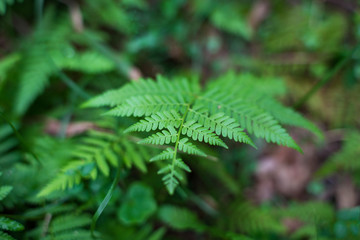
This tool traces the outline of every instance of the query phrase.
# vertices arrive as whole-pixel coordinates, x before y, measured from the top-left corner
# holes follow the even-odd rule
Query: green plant
[[[124,116],[145,117],[127,129],[126,132],[134,131],[143,132],[158,131],[139,142],[144,144],[165,145],[173,144],[172,148],[168,147],[161,153],[154,157],[150,161],[166,160],[168,164],[159,170],[158,174],[164,174],[163,180],[170,194],[173,194],[176,187],[183,178],[181,171],[191,172],[190,168],[178,155],[179,151],[193,155],[206,156],[204,152],[189,139],[227,148],[227,144],[219,137],[226,137],[235,141],[248,144],[254,146],[253,142],[245,131],[258,137],[263,138],[267,141],[292,148],[301,151],[301,149],[280,124],[283,123],[303,127],[313,131],[319,133],[315,126],[290,109],[283,106],[260,90],[254,87],[254,76],[246,74],[240,75],[229,73],[210,83],[203,92],[197,82],[190,83],[185,79],[179,79],[172,81],[160,76],[154,81],[150,79],[145,79],[127,84],[118,90],[111,90],[86,102],[84,106],[89,107],[110,106],[114,108],[106,114],[113,116]]]
[[[1,216],[0,217],[0,239],[7,240],[14,240],[14,238],[12,237],[7,233],[4,231],[20,231],[24,230],[24,226],[18,222],[11,219],[7,217]],[[12,191],[13,187],[11,186],[6,185],[0,187],[0,201],[1,201]],[[0,173],[0,177],[2,175],[1,171]]]

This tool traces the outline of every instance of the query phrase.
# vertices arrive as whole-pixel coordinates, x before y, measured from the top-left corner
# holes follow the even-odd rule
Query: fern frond
[[[173,156],[174,154],[174,150],[170,148],[166,148],[166,150],[165,150],[159,154],[155,156],[150,159],[150,162],[154,161],[163,160],[170,160]]]
[[[16,240],[8,234],[2,231],[0,231],[0,239],[5,240]]]
[[[177,174],[176,170],[173,170],[173,171],[165,175],[162,179],[166,187],[166,188],[171,195],[173,194],[177,186],[179,185],[179,181],[175,178],[176,172]],[[158,172],[158,174],[162,174],[162,172]]]
[[[319,178],[323,178],[328,176],[340,172],[338,171],[343,171],[355,174],[358,174],[360,167],[360,150],[359,146],[360,138],[360,133],[355,130],[346,134],[344,143],[340,151],[336,153],[327,160],[317,172],[316,175]]]
[[[148,132],[152,130],[157,130],[157,129],[161,130],[164,128],[170,127],[170,126],[178,128],[180,125],[182,118],[176,111],[172,110],[169,112],[159,112],[155,114],[153,114],[149,117],[145,117],[145,119],[138,122],[126,129],[125,132],[140,131],[144,131]]]
[[[89,226],[91,222],[90,216],[83,214],[79,215],[71,214],[68,215],[63,215],[55,217],[53,221],[51,222],[48,235],[41,239],[48,240],[67,240],[78,239],[89,240],[93,239],[90,231],[84,228]]]
[[[168,130],[170,131],[164,130],[163,130],[148,137],[139,141],[139,143],[144,144],[165,145],[163,144],[176,143],[178,134],[173,127],[169,127]]]
[[[21,224],[15,221],[5,217],[0,217],[0,230],[13,231],[20,231],[24,229],[24,226]]]
[[[254,84],[254,76],[246,74],[241,77],[231,73],[210,84],[206,91],[199,95],[196,87],[192,86],[184,80],[178,81],[170,81],[159,76],[156,82],[148,79],[130,83],[117,90],[112,90],[92,99],[84,104],[84,106],[108,106],[115,107],[107,113],[107,115],[118,116],[124,116],[145,117],[127,129],[126,132],[136,131],[140,132],[159,131],[138,142],[140,143],[162,145],[174,144],[174,148],[168,148],[150,161],[168,160],[167,165],[160,169],[159,174],[165,174],[163,180],[171,195],[182,178],[181,172],[190,170],[184,162],[178,159],[177,152],[182,151],[189,154],[207,156],[196,145],[188,141],[188,137],[197,142],[202,142],[227,148],[226,144],[221,140],[220,136],[254,146],[253,142],[245,132],[245,130],[251,134],[263,138],[267,141],[290,147],[300,151],[302,150],[279,123],[283,122],[304,127],[316,131],[316,127],[294,112],[282,106],[275,101],[268,97],[263,99],[271,99],[268,103],[260,100],[265,96],[266,89]],[[279,89],[272,89],[270,95],[274,96],[283,92],[283,88]],[[281,115],[288,114],[288,119]],[[181,135],[187,137],[181,139]],[[278,83],[278,79],[273,80]]]
[[[85,215],[64,215],[66,216],[62,216],[55,218],[52,222],[51,227],[50,229],[51,233],[55,234],[59,232],[72,230],[73,229],[80,228],[88,225],[91,223],[91,219],[89,216]]]
[[[159,216],[160,220],[170,226],[172,228],[178,230],[194,230],[198,232],[202,232],[205,228],[206,230],[206,225],[199,220],[197,215],[186,208],[182,208],[170,205],[163,205],[159,210]]]
[[[260,107],[256,102],[247,100],[242,97],[237,97],[238,92],[228,91],[220,91],[216,88],[211,88],[203,94],[195,104],[200,107],[209,107],[210,113],[214,115],[220,112],[222,112],[238,121],[241,127],[245,128],[249,133],[253,133],[257,137],[264,138],[266,141],[293,148],[301,152],[301,149],[274,117],[268,112]]]
[[[79,161],[72,161],[62,169],[60,173],[52,180],[38,193],[37,197],[45,197],[58,190],[64,190],[68,188],[72,188],[75,185],[80,183],[81,181],[81,176],[82,175],[78,174],[82,167],[86,166],[89,162]]]
[[[179,112],[183,112],[186,108],[188,104],[187,104],[183,98],[177,99],[171,96],[154,96],[146,95],[144,96],[132,97],[123,104],[109,111],[106,115],[117,116],[133,116],[137,117],[146,116],[150,116],[151,114],[155,114],[159,112],[169,111],[173,110]]]
[[[188,138],[182,138],[179,142],[179,150],[180,150],[186,153],[191,154],[202,156],[206,156],[206,154],[195,146],[195,145],[190,142],[188,142]]]
[[[12,191],[13,187],[11,186],[1,186],[0,189],[0,201],[2,200]]]
[[[38,197],[45,197],[56,191],[72,188],[76,185],[80,184],[83,178],[97,179],[98,171],[107,177],[110,175],[111,168],[119,166],[119,162],[122,161],[127,168],[136,167],[142,172],[146,172],[147,168],[144,162],[148,158],[149,154],[145,147],[129,140],[125,134],[116,134],[109,129],[106,129],[107,131],[90,130],[87,135],[80,139],[78,143],[73,148],[71,155],[66,157],[71,159],[65,166],[61,168],[57,175],[39,192]]]
[[[182,159],[179,158],[174,161],[174,166],[177,167],[178,167],[188,172],[191,172],[191,170],[188,165],[184,163]]]
[[[251,145],[255,147],[252,141],[247,135],[236,121],[236,120],[226,115],[222,112],[216,114],[211,116],[209,116],[206,110],[202,110],[193,108],[194,109],[190,109],[186,119],[195,119],[206,128],[220,136],[227,137],[237,142],[242,142]]]
[[[107,72],[111,71],[115,69],[114,63],[110,60],[102,55],[96,52],[92,51],[88,51],[81,53],[76,53],[72,56],[66,56],[61,53],[52,55],[54,62],[59,68],[68,70],[84,72],[84,73],[95,74]]]
[[[204,141],[205,143],[209,143],[210,145],[214,145],[221,146],[225,148],[228,148],[224,142],[215,134],[211,131],[201,125],[194,120],[190,120],[183,125],[182,130],[182,134],[187,136],[191,138],[195,141],[200,141],[200,142]]]
[[[149,96],[149,98],[156,96],[160,97],[171,98],[175,98],[179,96],[187,101],[193,96],[194,92],[189,83],[184,79],[179,80],[171,82],[159,75],[156,82],[150,79],[141,79],[138,81],[129,83],[117,90],[111,90],[91,99],[83,104],[84,107],[93,107],[108,106],[113,107],[125,103],[129,99],[133,97],[138,97]]]
[[[13,131],[9,125],[0,125],[0,153],[1,163],[0,163],[2,166],[16,161],[21,158],[20,157],[21,155],[19,151],[16,151],[16,147],[18,144],[18,140],[14,137],[12,135]]]
[[[274,100],[269,98],[263,97],[262,99],[258,101],[259,105],[264,109],[266,109],[272,114],[274,118],[280,122],[280,123],[292,126],[300,127],[308,130],[316,135],[319,139],[323,139],[324,137],[322,131],[314,124],[308,120],[304,118],[301,114],[296,112],[290,108],[288,108],[282,105]]]

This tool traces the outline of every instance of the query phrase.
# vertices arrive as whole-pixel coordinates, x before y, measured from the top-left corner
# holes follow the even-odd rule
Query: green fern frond
[[[20,87],[18,93],[17,101],[15,104],[15,112],[21,114],[25,112],[26,110],[35,99],[45,88],[48,82],[50,76],[54,71],[54,69],[43,46],[39,45],[40,46],[30,48],[25,55],[23,62],[24,67],[22,73],[20,77]]]
[[[221,112],[214,115],[210,116],[203,110],[190,109],[186,119],[195,119],[206,128],[220,136],[227,137],[237,142],[242,142],[251,145],[255,147],[252,141],[247,135],[236,121],[236,120],[228,116]]]
[[[64,190],[68,188],[72,188],[75,185],[80,183],[81,181],[81,176],[79,173],[81,169],[85,166],[89,164],[89,162],[79,161],[72,161],[64,167],[58,175],[53,179],[38,193],[37,197],[45,197],[58,190]]]
[[[48,233],[44,240],[70,240],[77,239],[90,240],[94,238],[92,238],[90,230],[84,228],[89,226],[91,222],[90,216],[84,214],[80,215],[70,214],[68,215],[62,215],[57,217],[51,222]]]
[[[155,114],[159,112],[169,111],[173,110],[178,112],[182,112],[187,108],[187,103],[182,99],[177,99],[171,96],[154,96],[147,95],[143,96],[132,97],[123,104],[113,109],[107,113],[107,115],[116,116],[133,116],[137,117],[146,116],[150,116],[151,114]]]
[[[265,109],[269,109],[267,110],[272,114],[274,118],[280,122],[280,123],[292,126],[300,127],[308,130],[316,135],[319,139],[323,139],[324,137],[322,132],[316,125],[304,118],[301,114],[296,112],[290,108],[288,108],[284,106],[272,99],[263,97],[264,98],[258,101],[260,106]]]
[[[239,99],[232,99],[228,97],[227,93],[223,93],[207,92],[207,94],[201,97],[202,101],[210,105],[210,110],[211,114],[216,114],[220,111],[228,115],[237,120],[240,124],[240,126],[244,127],[249,133],[253,134],[257,137],[264,138],[266,141],[293,148],[301,152],[300,148],[286,131],[279,123],[273,116],[261,108],[256,104]]]
[[[169,127],[168,130],[170,131],[164,130],[162,131],[154,134],[146,138],[139,141],[139,143],[144,144],[165,145],[164,144],[176,143],[178,134],[173,127]]]
[[[187,136],[191,138],[195,141],[200,141],[200,142],[204,141],[205,143],[209,143],[210,145],[214,145],[221,146],[225,148],[228,148],[224,142],[214,133],[201,125],[194,120],[190,120],[183,125],[182,130],[182,134]]]
[[[110,60],[102,55],[96,52],[92,51],[88,51],[81,53],[75,53],[71,56],[67,56],[61,53],[52,55],[54,62],[59,68],[68,70],[77,71],[90,74],[95,74],[107,72],[111,71],[115,69],[114,63]]]
[[[15,103],[14,108],[15,113],[19,114],[23,114],[34,101],[43,91],[49,82],[50,76],[57,72],[56,66],[54,63],[54,57],[59,55],[59,52],[62,52],[70,46],[67,37],[69,35],[71,28],[67,22],[59,22],[53,25],[51,13],[44,16],[43,21],[38,25],[30,39],[26,43],[26,45],[21,52],[22,57],[19,64],[23,68],[19,77],[19,86]]]
[[[202,151],[195,146],[197,145],[195,145],[190,142],[188,142],[188,138],[182,138],[179,142],[179,150],[180,150],[186,153],[196,155],[202,156],[206,156],[206,154]]]
[[[160,97],[175,98],[178,96],[182,96],[187,102],[194,93],[194,89],[190,85],[187,80],[183,79],[171,82],[163,77],[159,75],[156,82],[150,79],[141,79],[137,81],[132,82],[117,90],[110,90],[98,96],[93,98],[86,102],[81,106],[86,107],[93,107],[108,106],[112,107],[120,105],[126,102],[133,97],[140,97],[147,96],[150,98],[156,96]]]
[[[155,156],[150,159],[151,163],[153,161],[166,160],[170,160],[174,154],[174,150],[170,148],[168,148],[159,154]]]
[[[167,160],[167,164],[158,173],[166,175],[162,178],[171,195],[182,178],[181,172],[190,170],[184,162],[178,160],[177,153],[178,151],[201,156],[207,156],[194,144],[189,142],[188,138],[198,142],[202,142],[227,148],[227,146],[219,137],[224,137],[254,146],[253,142],[245,132],[245,130],[249,133],[273,143],[290,147],[300,151],[301,149],[280,124],[282,122],[307,128],[315,131],[316,127],[296,113],[282,106],[265,94],[266,90],[254,84],[254,76],[245,74],[238,76],[233,73],[229,73],[216,81],[212,82],[204,92],[199,94],[198,88],[189,84],[186,80],[170,81],[159,76],[155,82],[149,79],[132,82],[117,90],[111,90],[86,102],[84,106],[91,107],[106,106],[115,107],[106,114],[116,116],[124,116],[145,117],[127,129],[126,132],[136,131],[141,132],[157,131],[157,132],[139,141],[139,143],[161,145],[174,144],[174,148],[168,148],[150,161]],[[275,95],[282,91],[272,90],[271,95]],[[260,99],[271,99],[268,104]],[[287,118],[281,114],[288,114]],[[182,139],[181,135],[188,137]]]
[[[2,200],[12,191],[13,187],[11,186],[1,186],[0,189],[0,201]]]
[[[2,231],[0,231],[0,239],[5,240],[16,240],[8,234]]]
[[[198,217],[195,213],[191,211],[186,208],[181,208],[176,206],[168,205],[163,205],[159,210],[158,214],[161,221],[170,226],[171,228],[182,231],[187,230],[193,230],[197,232],[201,232],[205,230],[206,229],[206,225],[200,221]]]
[[[11,54],[5,57],[0,60],[0,91],[7,77],[9,71],[15,67],[18,62],[21,58],[20,54],[18,53],[13,53],[15,54]]]
[[[191,171],[190,167],[183,162],[182,159],[179,158],[174,161],[174,165],[175,167],[179,167],[179,168],[184,170],[188,172],[192,172]]]
[[[24,226],[21,224],[15,221],[5,217],[0,217],[0,230],[13,231],[20,231],[24,229]]]
[[[316,175],[319,178],[323,178],[333,174],[335,174],[341,171],[352,173],[355,175],[357,175],[360,169],[360,150],[359,146],[360,138],[360,133],[357,131],[353,131],[346,134],[344,143],[340,151],[336,153],[327,160],[317,172]]]
[[[14,137],[12,135],[13,131],[9,125],[0,125],[0,155],[1,161],[0,165],[3,166],[12,163],[16,162],[20,157],[21,156],[20,152],[16,150],[16,148],[18,144],[18,140]]]
[[[96,179],[99,171],[107,178],[110,174],[111,167],[118,167],[120,161],[124,163],[125,167],[131,168],[133,165],[145,173],[147,169],[144,160],[148,157],[148,153],[144,147],[129,140],[126,135],[120,134],[116,134],[112,132],[90,130],[87,135],[80,139],[78,144],[74,146],[71,156],[71,160],[60,170],[56,177],[39,192],[38,197],[46,197],[55,191],[69,189],[81,183],[84,178]]]
[[[64,216],[60,216],[53,220],[51,226],[50,231],[55,234],[59,232],[72,230],[73,229],[80,228],[88,225],[91,223],[91,219],[89,216],[83,215],[66,215]]]
[[[155,114],[153,114],[149,117],[145,117],[145,119],[138,122],[126,129],[125,132],[140,131],[144,131],[148,132],[152,130],[157,130],[157,129],[161,130],[170,126],[178,128],[180,125],[182,118],[176,111],[172,110],[169,112],[159,112]]]

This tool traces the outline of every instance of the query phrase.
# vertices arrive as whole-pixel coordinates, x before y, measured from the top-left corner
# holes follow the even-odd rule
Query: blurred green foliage
[[[345,175],[358,187],[359,183],[360,69],[360,14],[359,1],[331,1],[309,0],[304,1],[230,0],[102,0],[80,1],[75,0],[33,1],[0,0],[0,170],[0,239],[96,239],[150,240],[173,239],[283,240],[288,239],[311,240],[360,239],[359,208],[340,209],[336,208],[333,182]],[[84,102],[106,91],[107,97],[117,99],[119,89],[131,82],[136,86],[139,76],[155,79],[159,73],[171,84],[185,77],[196,94],[205,85],[214,100],[221,95],[223,103],[238,107],[243,103],[229,101],[243,95],[258,108],[265,109],[281,124],[305,127],[316,134],[320,141],[311,136],[299,137],[293,129],[289,131],[306,153],[310,144],[323,153],[316,163],[316,173],[301,197],[284,197],[278,192],[269,201],[261,202],[252,195],[256,188],[255,176],[259,158],[277,148],[267,145],[261,138],[254,140],[257,150],[226,140],[230,151],[198,144],[199,151],[207,153],[207,157],[190,156],[184,155],[183,159],[193,171],[186,175],[181,171],[181,183],[172,196],[167,193],[156,171],[167,166],[162,160],[149,164],[150,159],[166,149],[137,144],[144,134],[132,135],[123,131],[138,120],[134,118],[115,118],[103,115],[104,109],[83,108]],[[240,125],[257,136],[268,138],[266,134],[257,134],[263,131],[244,120]],[[298,110],[317,124],[312,124],[289,108],[284,108],[279,101],[289,106],[298,105]],[[105,198],[107,205],[95,223],[94,214]],[[119,178],[110,195],[109,189],[116,174]],[[311,87],[320,83],[319,88],[310,93]],[[208,104],[212,114],[219,110]],[[297,223],[294,229],[289,226],[288,221]],[[109,107],[115,107],[118,102],[108,102]],[[336,131],[341,131],[339,139],[333,136]]]

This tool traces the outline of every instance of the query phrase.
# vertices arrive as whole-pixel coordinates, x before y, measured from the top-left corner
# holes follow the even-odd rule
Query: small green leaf
[[[121,206],[118,212],[118,216],[121,221],[126,224],[140,224],[144,222],[155,212],[157,207],[155,199],[154,200],[152,189],[145,185],[141,183],[133,183],[128,190],[125,197],[124,201]]]

